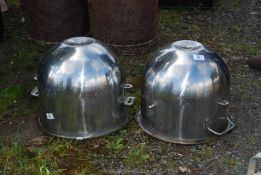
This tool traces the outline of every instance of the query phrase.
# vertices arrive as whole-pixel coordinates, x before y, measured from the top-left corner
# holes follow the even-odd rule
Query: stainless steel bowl
[[[228,112],[230,83],[230,77],[229,72],[223,60],[215,53],[206,48],[201,44],[194,41],[185,40],[175,42],[159,50],[156,53],[147,65],[143,83],[141,106],[141,110],[137,115],[137,120],[140,126],[149,134],[155,137],[166,141],[183,144],[191,144],[204,143],[227,133],[233,129],[234,125]]]
[[[38,75],[38,82],[40,105],[40,114],[38,119],[41,129],[49,134],[61,137],[80,139],[98,137],[112,132],[119,129],[128,122],[129,118],[127,114],[127,106],[132,105],[134,101],[134,97],[126,97],[125,91],[133,86],[123,83],[123,79],[120,67],[114,55],[101,43],[94,39],[85,37],[78,37],[66,40],[51,49],[42,61]],[[38,95],[37,89],[31,92],[34,95]]]

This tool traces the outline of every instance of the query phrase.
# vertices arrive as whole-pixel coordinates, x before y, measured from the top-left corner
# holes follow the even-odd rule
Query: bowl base
[[[144,120],[143,119],[141,112],[142,111],[139,111],[136,116],[136,119],[139,125],[147,134],[151,135],[151,136],[164,141],[178,144],[191,145],[199,144],[203,144],[217,140],[220,137],[212,136],[205,139],[182,139],[172,138],[164,135],[158,131],[148,125],[148,123]]]

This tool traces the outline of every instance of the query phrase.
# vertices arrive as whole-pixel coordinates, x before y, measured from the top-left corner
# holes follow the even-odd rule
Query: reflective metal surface
[[[140,126],[149,134],[160,139],[176,143],[189,144],[203,143],[209,141],[227,133],[235,127],[228,112],[230,81],[230,76],[227,68],[223,60],[215,53],[209,50],[199,43],[194,41],[184,40],[175,42],[156,52],[156,53],[147,65],[143,83],[141,111],[137,115],[137,120]]]
[[[38,75],[38,82],[40,105],[39,126],[46,132],[53,135],[61,137],[81,139],[101,136],[112,132],[122,127],[129,120],[126,105],[133,105],[134,98],[125,98],[125,91],[132,86],[122,84],[123,79],[120,68],[115,56],[99,42],[91,38],[79,37],[66,40],[51,49],[41,63]],[[34,90],[31,94],[38,94]]]

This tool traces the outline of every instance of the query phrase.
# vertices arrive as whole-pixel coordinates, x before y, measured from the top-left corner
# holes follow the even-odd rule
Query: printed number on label
[[[46,116],[48,120],[54,120],[54,115],[51,113],[46,113]]]
[[[193,59],[199,61],[205,61],[205,59],[204,55],[193,55]]]

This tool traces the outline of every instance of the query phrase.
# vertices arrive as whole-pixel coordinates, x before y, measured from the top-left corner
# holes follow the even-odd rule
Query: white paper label
[[[47,119],[50,120],[54,120],[54,115],[51,113],[46,113]]]
[[[193,55],[193,59],[197,61],[205,61],[205,59],[204,55]]]

